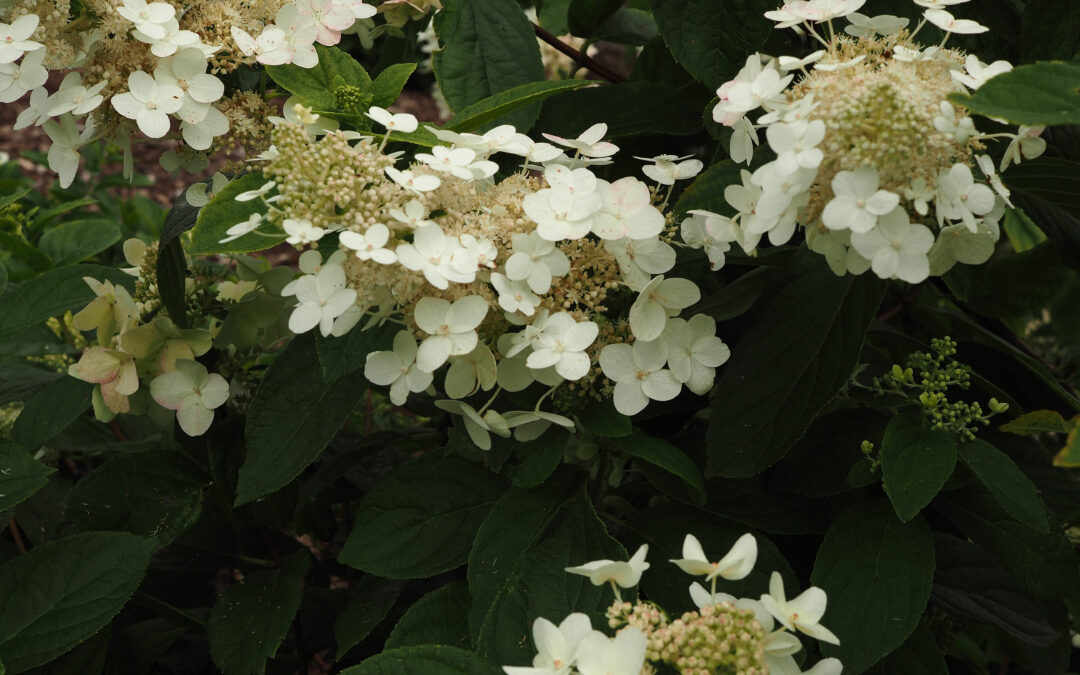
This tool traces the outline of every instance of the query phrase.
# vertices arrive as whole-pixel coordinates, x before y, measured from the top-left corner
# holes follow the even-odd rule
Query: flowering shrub
[[[559,675],[1067,672],[1080,590],[1075,538],[1080,399],[1076,391],[1080,249],[1075,30],[1080,9],[1047,0],[751,0],[646,2],[437,0],[0,0],[0,98],[12,127],[0,160],[0,504],[7,516],[0,544],[0,671]]]

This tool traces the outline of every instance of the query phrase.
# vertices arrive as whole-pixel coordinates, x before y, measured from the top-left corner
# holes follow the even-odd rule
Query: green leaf
[[[966,494],[943,495],[934,506],[964,534],[999,563],[1030,592],[1040,598],[1049,600],[1080,592],[1080,579],[1077,575],[1077,557],[1067,538],[1059,530],[1047,534],[1038,532],[1010,517],[990,494],[970,492]]]
[[[741,316],[750,310],[776,278],[777,269],[768,267],[757,267],[739,277],[719,291],[706,297],[687,311],[688,315],[703,313],[720,322]]]
[[[266,67],[266,71],[277,84],[303,100],[309,106],[319,111],[337,111],[335,92],[336,87],[335,80],[340,77],[344,84],[366,90],[372,85],[372,80],[364,68],[344,50],[316,44],[318,63],[314,68],[304,68],[291,64]],[[385,84],[387,93],[391,85],[389,79]]]
[[[948,675],[948,668],[932,631],[924,624],[920,624],[902,645],[866,672],[873,675]]]
[[[211,201],[200,209],[188,245],[188,252],[194,255],[206,255],[257,251],[270,248],[284,241],[287,236],[283,233],[269,237],[253,231],[225,244],[221,243],[228,229],[247,220],[253,214],[267,214],[267,206],[260,198],[242,202],[236,201],[235,197],[242,192],[260,188],[267,181],[258,170],[234,179],[213,197]],[[269,227],[264,223],[259,229],[265,230]]]
[[[21,449],[10,443],[0,441],[0,512],[9,510],[38,491],[48,482],[48,477],[56,470],[43,465]]]
[[[558,97],[546,103],[537,126],[545,132],[573,138],[589,127],[591,119],[602,120],[609,125],[606,139],[647,134],[690,135],[700,132],[700,103],[684,92],[672,86],[641,81],[636,81],[601,87],[582,89]],[[590,110],[590,116],[586,119],[581,114],[581,110]]]
[[[433,66],[439,85],[453,111],[461,110],[488,97],[519,85],[545,80],[544,70],[533,28],[515,0],[486,0],[482,3],[465,0],[446,0],[434,19],[435,32],[445,47],[433,55]],[[525,133],[531,128],[540,111],[537,105],[508,114],[498,121],[514,125],[519,132]]]
[[[9,232],[4,229],[0,229],[0,249],[8,253],[11,257],[24,263],[34,271],[42,271],[52,267],[52,262],[49,257],[32,245],[20,234]]]
[[[106,462],[77,482],[68,497],[66,513],[76,527],[82,530],[120,530],[157,539],[159,547],[163,547],[195,524],[201,512],[202,500],[201,490],[210,481],[200,470],[180,453],[160,450],[118,457]]]
[[[945,430],[933,430],[920,412],[908,412],[893,418],[886,429],[882,443],[881,454],[883,485],[898,517],[905,522],[911,521],[937,494],[954,471],[957,458],[957,448],[951,436]]]
[[[0,263],[0,295],[6,290],[8,283],[8,273],[6,267]]]
[[[513,87],[485,98],[458,111],[450,121],[445,124],[444,128],[462,133],[477,130],[508,114],[536,104],[559,94],[595,84],[586,80],[554,80],[550,81],[533,82]]]
[[[568,20],[568,11],[572,0],[544,0],[536,3],[539,23],[542,27],[558,37],[569,33]]]
[[[578,419],[581,425],[590,433],[597,436],[608,438],[622,438],[630,435],[633,430],[630,418],[618,412],[609,398],[598,402],[590,402],[579,414]]]
[[[937,563],[932,594],[932,603],[961,618],[996,626],[1022,642],[1038,645],[1048,645],[1061,636],[1048,621],[1044,607],[1028,594],[978,547],[968,541],[940,534],[935,539]]]
[[[1070,278],[1070,272],[1061,265],[1060,250],[1050,242],[1044,242],[1030,249],[992,260],[987,265],[973,266],[956,266],[945,275],[945,280],[968,309],[982,315],[994,317],[1017,317],[1041,312],[1061,291]]]
[[[533,623],[538,616],[564,617],[574,611],[588,613],[594,625],[602,625],[605,610],[611,603],[610,588],[594,586],[585,576],[567,574],[564,568],[597,559],[625,560],[629,556],[622,546],[609,536],[582,488],[560,511],[559,524],[549,535],[533,544],[512,573],[505,577],[475,638],[478,652],[488,660],[503,664],[524,665],[530,662],[536,650],[531,643]],[[506,552],[516,557],[517,553],[481,540],[482,533],[470,559],[470,571],[478,556]],[[476,586],[470,577],[470,588],[473,593],[473,612],[477,607]]]
[[[1036,64],[1019,66],[1008,72],[996,76],[976,90],[969,96],[953,93],[949,97],[952,101],[986,117],[1003,118],[1013,123],[1034,126],[1048,126],[1080,123],[1080,63],[1041,62]]]
[[[20,358],[6,358],[0,357],[0,404],[15,401],[24,400],[31,396],[38,390],[51,383],[68,376],[32,364]]]
[[[332,381],[364,368],[368,354],[375,351],[392,349],[393,338],[401,328],[398,324],[387,322],[382,325],[364,329],[360,326],[356,326],[345,335],[338,337],[323,337],[320,332],[315,334],[315,344],[322,375],[325,380]]]
[[[170,318],[180,327],[190,327],[186,314],[186,286],[187,264],[179,237],[184,232],[194,228],[200,209],[189,204],[184,193],[174,200],[173,205],[166,215],[159,242],[157,264],[155,272],[162,303]]]
[[[979,439],[960,445],[959,455],[965,464],[970,468],[1008,514],[1040,532],[1049,532],[1049,526],[1046,507],[1039,495],[1035,486],[1019,468],[1008,455],[985,441]]]
[[[621,449],[632,456],[659,467],[678,477],[700,497],[701,501],[705,502],[705,481],[698,466],[680,449],[660,438],[651,437],[634,428],[632,435],[620,443]]]
[[[848,478],[854,467],[869,464],[861,450],[861,441],[868,440],[879,446],[890,417],[871,409],[857,409],[845,408],[826,413],[815,419],[806,433],[771,473],[769,485],[788,493],[817,497],[833,496],[851,489]]]
[[[775,0],[653,0],[654,16],[666,43],[678,62],[690,73],[710,89],[715,89],[734,76],[743,65],[747,55],[759,50],[773,31],[773,24],[764,17],[764,12],[777,9]]]
[[[397,101],[406,83],[416,68],[416,63],[399,63],[390,66],[380,72],[371,85],[371,90],[373,94],[372,106],[387,108]]]
[[[805,431],[813,419],[847,381],[857,362],[867,326],[874,319],[885,285],[872,275],[836,277],[821,257],[803,248],[789,261],[777,289],[756,306],[750,324],[733,350],[715,391],[707,439],[707,476],[745,477],[755,475],[780,459]]]
[[[96,297],[82,277],[89,277],[99,280],[108,280],[133,290],[134,278],[110,267],[86,264],[66,267],[49,271],[29,281],[8,289],[0,298],[0,339],[8,337],[70,310],[79,310]]]
[[[1058,411],[1044,410],[1036,410],[1024,414],[1017,418],[999,427],[1000,431],[1023,435],[1047,433],[1067,433],[1071,427]]]
[[[399,467],[376,484],[360,503],[352,529],[339,556],[340,562],[379,576],[398,579],[428,577],[456,568],[466,561],[476,532],[506,487],[502,480],[481,466],[455,457],[431,457]]]
[[[735,212],[727,203],[723,196],[724,189],[729,185],[740,183],[740,172],[743,167],[729,160],[724,160],[710,166],[703,172],[685,189],[674,207],[676,221],[681,220],[689,210],[701,209],[724,215],[731,215]]]
[[[370,633],[386,616],[396,601],[402,589],[401,584],[396,582],[390,582],[374,577],[365,577],[356,585],[348,604],[338,615],[334,624],[334,632],[338,648],[336,654],[339,660],[353,647],[366,638]]]
[[[154,545],[151,541],[129,534],[113,532],[96,532],[77,535],[42,544],[0,567],[0,597],[6,598],[0,613],[0,658],[11,672],[20,672],[48,662],[71,649],[101,629],[126,603],[138,586],[146,572]]]
[[[629,8],[620,8],[594,31],[594,41],[603,41],[636,46],[644,46],[658,35],[658,27],[650,12]]]
[[[369,658],[359,665],[340,671],[342,675],[502,675],[502,670],[481,658],[475,653],[454,647],[442,645],[422,645],[397,648],[386,651]]]
[[[842,514],[829,529],[817,555],[811,579],[813,584],[825,590],[828,596],[828,607],[822,623],[839,637],[840,646],[822,645],[822,655],[839,658],[843,662],[845,674],[857,675],[902,644],[915,631],[930,594],[935,560],[932,533],[921,516],[906,524],[899,521],[885,501],[856,503]]]
[[[1041,157],[1009,168],[1002,177],[1012,192],[1012,198],[1058,248],[1063,261],[1074,269],[1080,268],[1080,163],[1051,157]]]
[[[86,197],[67,200],[65,200],[60,203],[37,212],[34,216],[32,228],[37,229],[49,221],[58,216],[86,206],[92,206],[98,204],[97,200],[90,197]]]
[[[572,0],[569,6],[567,20],[570,32],[575,36],[593,39],[596,29],[623,5],[623,0]]]
[[[1023,62],[1054,59],[1067,60],[1080,53],[1080,6],[1072,0],[1029,0],[1025,3],[1020,36],[1020,49]]]
[[[61,377],[47,384],[26,402],[11,431],[12,438],[28,451],[35,451],[63,430],[73,421],[90,409],[93,385],[71,377]]]
[[[472,604],[469,619],[470,630],[475,642],[486,623],[495,619],[499,605],[513,591],[519,580],[521,569],[533,544],[539,541],[551,520],[560,508],[578,489],[578,481],[572,471],[559,471],[540,487],[530,489],[511,487],[496,503],[478,530],[469,557],[467,576]]]
[[[540,484],[550,476],[562,462],[570,435],[562,428],[554,427],[549,429],[540,437],[528,442],[514,442],[514,453],[520,461],[508,471],[507,475],[516,487],[533,487]]]
[[[470,602],[467,583],[463,581],[455,581],[430,592],[411,605],[395,626],[385,645],[386,650],[413,645],[434,644],[468,648],[470,644],[468,617]]]
[[[207,626],[210,654],[215,664],[227,675],[248,675],[264,673],[266,659],[273,657],[287,632],[300,604],[302,583],[310,563],[310,553],[304,548],[283,559],[279,568],[272,571],[261,571],[248,575],[242,582],[232,586],[220,595],[211,613]]]
[[[121,238],[121,231],[113,220],[101,218],[93,218],[66,222],[48,230],[41,238],[38,244],[41,251],[51,258],[55,268],[80,262],[108,248]]]
[[[247,503],[284,487],[309,465],[330,442],[347,419],[367,388],[367,381],[357,372],[332,380],[325,379],[322,375],[313,337],[309,333],[295,337],[270,366],[249,407],[245,427],[246,457],[239,471],[236,505]]]

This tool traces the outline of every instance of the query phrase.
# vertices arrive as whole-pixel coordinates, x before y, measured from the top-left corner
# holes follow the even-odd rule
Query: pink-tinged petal
[[[215,373],[210,373],[200,390],[203,404],[210,409],[216,408],[224,404],[229,399],[229,385],[227,380],[219,374]]]

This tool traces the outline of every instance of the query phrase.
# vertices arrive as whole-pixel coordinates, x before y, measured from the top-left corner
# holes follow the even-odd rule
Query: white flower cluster
[[[825,47],[803,58],[752,55],[735,79],[720,86],[713,115],[716,122],[732,127],[730,154],[735,162],[750,162],[762,128],[775,158],[751,172],[743,170],[741,184],[727,187],[724,198],[737,213],[733,218],[698,211],[683,225],[684,239],[704,248],[716,267],[733,241],[751,254],[765,235],[774,246],[788,242],[802,224],[810,248],[826,257],[836,274],[860,274],[871,268],[880,278],[896,278],[915,283],[945,272],[957,263],[978,264],[990,258],[1000,234],[998,223],[1010,196],[985,151],[985,140],[1006,137],[1012,140],[1001,166],[1040,155],[1046,145],[1038,136],[1042,128],[1021,127],[1017,133],[983,134],[976,129],[972,119],[945,99],[949,93],[972,90],[1012,66],[1002,60],[986,66],[975,56],[937,46],[922,49],[912,38],[928,22],[949,33],[980,33],[988,29],[970,20],[956,19],[944,8],[967,0],[914,0],[925,9],[923,22],[908,34],[906,20],[891,15],[868,17],[857,13],[866,0],[794,0],[765,15],[781,28],[794,28],[818,40]],[[844,34],[823,38],[814,27],[842,16],[851,21]],[[765,112],[752,122],[747,115],[758,108]]]
[[[225,84],[208,70],[208,61],[220,50],[237,51],[269,66],[291,63],[310,69],[319,61],[313,44],[335,45],[356,20],[372,17],[377,9],[361,0],[293,0],[282,5],[272,22],[255,38],[234,25],[231,29],[235,44],[205,44],[197,33],[180,27],[180,18],[191,4],[172,1],[123,0],[108,7],[118,18],[117,32],[149,46],[149,58],[136,69],[118,68],[121,75],[126,72],[126,90],[117,91],[118,83],[104,79],[91,83],[84,81],[83,67],[102,43],[100,31],[84,30],[82,25],[94,18],[88,15],[75,17],[59,31],[65,40],[82,39],[77,54],[58,53],[53,59],[52,70],[70,70],[54,93],[44,88],[50,71],[43,65],[51,49],[31,38],[39,30],[40,16],[24,13],[9,24],[0,22],[0,103],[15,102],[29,92],[29,105],[18,115],[14,130],[41,125],[52,141],[48,156],[49,167],[58,174],[61,187],[68,187],[74,179],[80,162],[79,149],[104,134],[99,108],[107,98],[116,114],[133,121],[141,133],[152,139],[168,136],[176,120],[180,137],[191,150],[205,151],[231,128],[228,117],[215,105],[225,96]],[[126,153],[125,172],[130,172],[130,138],[120,137]],[[81,132],[76,123],[84,117],[85,121]]]
[[[311,271],[285,290],[299,301],[288,322],[295,333],[318,327],[324,335],[343,335],[369,313],[370,324],[390,319],[404,324],[391,350],[369,354],[365,374],[372,383],[390,386],[391,401],[402,405],[410,393],[428,390],[440,368],[449,365],[442,388],[451,399],[436,404],[464,418],[464,425],[479,448],[490,448],[490,433],[525,440],[539,435],[552,423],[573,429],[571,419],[539,409],[498,413],[491,407],[500,392],[520,392],[536,381],[552,389],[541,400],[567,381],[586,393],[607,394],[611,387],[594,381],[602,372],[612,384],[615,407],[626,416],[640,412],[650,400],[669,401],[685,387],[705,395],[730,350],[715,334],[715,321],[704,315],[678,319],[680,312],[700,300],[700,290],[689,280],[667,276],[675,262],[675,249],[664,240],[668,225],[656,203],[664,187],[697,174],[703,166],[696,160],[666,156],[648,159],[643,171],[659,184],[655,190],[633,176],[610,182],[596,176],[588,167],[609,162],[618,146],[603,140],[607,125],[597,124],[574,139],[548,135],[549,142],[537,142],[505,125],[481,135],[430,129],[447,144],[416,155],[416,163],[405,170],[385,164],[386,186],[395,196],[360,225],[350,225],[348,212],[336,225],[317,225],[292,213],[273,193],[275,182],[236,199],[264,198],[270,213],[233,226],[226,239],[242,236],[268,221],[278,222],[291,243],[302,246],[337,231],[340,249],[324,263],[317,255],[301,265]],[[416,130],[416,118],[373,108],[366,114],[389,132]],[[488,158],[499,151],[523,158],[523,171],[497,184],[492,181],[499,166]],[[382,152],[356,133],[330,132],[324,141],[359,140],[348,152],[372,154]],[[494,390],[488,403],[478,409],[460,400],[480,391]],[[616,314],[601,300],[624,293],[629,309]],[[301,107],[296,117],[314,133],[319,119]]]
[[[772,572],[768,592],[756,600],[716,592],[717,579],[743,580],[751,573],[757,561],[758,547],[753,534],[743,534],[722,558],[710,562],[697,538],[688,533],[683,542],[682,558],[669,560],[689,575],[702,576],[711,583],[711,590],[694,581],[688,592],[701,613],[684,615],[677,621],[669,622],[665,612],[651,603],[623,603],[619,588],[633,588],[650,565],[646,560],[648,545],[642,545],[628,561],[599,560],[568,568],[566,572],[587,576],[594,585],[611,584],[616,602],[608,611],[611,628],[622,627],[613,638],[593,628],[587,614],[571,613],[557,626],[542,616],[533,623],[533,640],[538,652],[531,667],[503,666],[506,675],[633,675],[654,672],[646,662],[712,664],[731,667],[722,661],[733,653],[740,661],[739,672],[770,673],[777,675],[839,675],[843,667],[836,658],[823,659],[806,672],[801,670],[793,657],[803,646],[794,633],[800,632],[823,642],[839,644],[838,638],[820,622],[826,610],[827,596],[821,588],[811,587],[795,598],[787,600],[780,572]],[[717,610],[740,610],[748,616],[714,623],[709,620]]]

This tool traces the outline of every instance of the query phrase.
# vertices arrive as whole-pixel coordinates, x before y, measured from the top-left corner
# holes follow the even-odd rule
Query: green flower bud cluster
[[[350,85],[341,85],[334,88],[335,106],[340,110],[352,110],[356,111],[364,109],[370,106],[371,95],[366,93],[364,89]]]
[[[894,364],[889,375],[874,378],[872,388],[878,395],[893,394],[901,395],[920,406],[933,428],[958,434],[965,441],[974,440],[978,427],[988,425],[991,417],[1006,411],[1009,405],[991,398],[987,405],[988,411],[984,411],[981,403],[949,399],[948,390],[955,387],[966,392],[971,386],[971,367],[956,361],[957,343],[947,336],[931,340],[931,352],[915,352],[909,356],[904,367]]]

